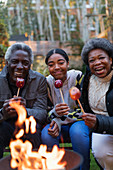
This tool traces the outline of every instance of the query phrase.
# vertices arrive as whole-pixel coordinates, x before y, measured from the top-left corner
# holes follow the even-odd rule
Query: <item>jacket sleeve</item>
[[[73,122],[82,120],[82,116],[81,118],[82,114],[81,109],[77,108],[75,111],[71,112],[70,111],[68,115],[60,116],[56,113],[55,108],[55,107],[49,112],[48,113],[48,120],[50,121],[57,118],[61,120],[61,124],[67,124]]]
[[[97,128],[95,132],[100,133],[109,134],[113,134],[113,117],[110,117],[102,115],[96,115],[97,119],[97,125],[98,123]]]
[[[2,113],[0,113],[0,123],[4,120],[3,117]]]
[[[42,125],[46,123],[45,122],[47,118],[47,85],[46,78],[41,77],[40,79],[36,93],[36,98],[33,104],[32,108],[27,108],[27,112],[30,117],[31,115],[34,116],[38,123]]]

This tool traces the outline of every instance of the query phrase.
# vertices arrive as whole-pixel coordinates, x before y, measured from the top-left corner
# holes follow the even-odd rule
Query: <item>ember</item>
[[[32,145],[29,141],[25,141],[23,144],[23,141],[18,138],[22,137],[24,134],[24,129],[21,128],[19,132],[15,135],[16,139],[16,140],[10,142],[11,156],[12,157],[11,162],[11,167],[14,168],[18,168],[18,170],[27,170],[44,169],[42,170],[49,169],[66,169],[64,168],[66,165],[66,161],[62,162],[61,161],[65,153],[64,149],[60,149],[55,145],[50,153],[47,150],[47,146],[45,145],[40,145],[40,147],[38,151],[37,152],[32,150]],[[34,118],[32,116],[28,118],[26,118],[27,114],[26,113],[26,109],[18,103],[11,102],[10,105],[17,111],[18,115],[18,119],[16,123],[17,128],[18,127],[21,127],[24,122],[25,124],[25,131],[27,134],[30,130],[31,133],[35,133],[36,129],[36,122]]]

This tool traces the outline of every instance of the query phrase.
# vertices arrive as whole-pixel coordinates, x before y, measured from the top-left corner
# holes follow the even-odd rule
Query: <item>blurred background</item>
[[[70,60],[70,69],[75,68],[73,69],[78,69],[84,71],[84,65],[81,59],[80,53],[82,48],[84,44],[89,38],[93,38],[97,37],[102,38],[106,38],[112,42],[113,42],[113,0],[0,0],[0,71],[4,66],[4,55],[7,47],[14,43],[18,41],[22,41],[29,45],[32,49],[34,54],[34,62],[32,66],[32,70],[33,69],[40,72],[46,76],[48,72],[44,61],[46,53],[50,50],[54,48],[61,48],[65,50],[69,56]]]

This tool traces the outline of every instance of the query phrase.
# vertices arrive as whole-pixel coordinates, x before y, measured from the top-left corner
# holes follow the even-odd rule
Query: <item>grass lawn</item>
[[[10,155],[10,152],[4,152],[3,157]]]
[[[95,160],[91,152],[90,153],[90,160],[91,158],[90,166],[90,170],[100,170],[100,169],[95,161]]]

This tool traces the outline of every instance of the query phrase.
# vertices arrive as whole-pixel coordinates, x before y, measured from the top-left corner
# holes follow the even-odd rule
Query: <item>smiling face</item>
[[[56,54],[51,55],[48,60],[48,68],[50,73],[55,79],[55,80],[59,79],[62,80],[63,83],[66,79],[67,77],[67,70],[69,65],[69,61],[67,64],[67,62],[63,56],[59,54],[55,53]]]
[[[10,76],[10,80],[11,82],[16,83],[17,76],[18,78],[22,78],[24,79],[28,73],[30,68],[31,62],[30,64],[30,60],[27,52],[22,50],[18,50],[14,52],[10,58],[9,61],[6,62],[7,68],[8,66],[8,71]]]
[[[109,56],[104,50],[100,49],[94,49],[90,51],[88,55],[88,61],[91,72],[93,74],[100,78],[103,78],[109,74],[111,70],[112,60],[111,56],[110,58]]]

